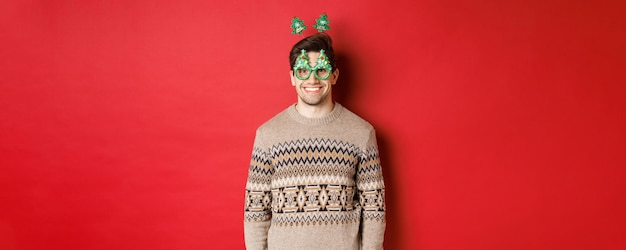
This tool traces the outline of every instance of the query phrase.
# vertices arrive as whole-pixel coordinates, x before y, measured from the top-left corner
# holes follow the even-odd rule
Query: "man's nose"
[[[306,82],[315,83],[319,81],[315,75],[315,74],[314,70],[313,73],[312,71],[309,77],[306,81]]]

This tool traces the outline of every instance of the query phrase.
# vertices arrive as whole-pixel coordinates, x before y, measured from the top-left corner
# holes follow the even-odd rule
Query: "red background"
[[[497,1],[493,0],[371,1],[65,1],[9,0],[0,2],[0,249],[242,249],[244,188],[255,128],[296,100],[288,76],[288,50],[300,37],[290,35],[290,19],[297,14],[311,27],[321,12],[329,14],[341,74],[337,88],[339,101],[371,122],[377,128],[388,194],[387,249],[626,249],[625,225],[626,101],[624,1]]]

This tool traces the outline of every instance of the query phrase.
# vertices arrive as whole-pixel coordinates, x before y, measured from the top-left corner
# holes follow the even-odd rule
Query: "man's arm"
[[[248,177],[246,185],[246,198],[244,214],[244,235],[246,248],[250,250],[263,250],[267,249],[267,234],[270,226],[271,214],[271,203],[272,201],[270,185],[271,177],[273,173],[273,169],[269,160],[265,152],[261,149],[257,147],[257,141],[255,138],[255,146],[252,155],[248,173]]]
[[[385,217],[385,207],[384,196],[385,192],[384,183],[376,139],[375,131],[372,130],[366,147],[361,157],[358,168],[356,177],[358,194],[360,203],[363,210],[362,215],[360,232],[361,234],[361,249],[365,250],[372,249],[378,250],[383,248],[384,233],[386,224]]]

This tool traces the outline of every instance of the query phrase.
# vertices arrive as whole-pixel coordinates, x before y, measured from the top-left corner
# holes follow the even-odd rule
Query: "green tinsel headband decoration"
[[[317,32],[323,32],[327,30],[330,30],[328,16],[324,13],[320,15],[320,18],[316,19],[316,23],[313,27],[319,31]],[[304,21],[297,17],[294,17],[291,22],[292,34],[297,34],[301,35],[302,33],[307,27],[308,26],[304,25]]]

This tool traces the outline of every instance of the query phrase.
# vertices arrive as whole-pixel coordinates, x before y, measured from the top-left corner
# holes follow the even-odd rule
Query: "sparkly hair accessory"
[[[315,20],[316,22],[315,26],[313,27],[319,31],[317,32],[323,32],[329,30],[330,30],[328,16],[324,13],[322,14],[321,14],[319,18]],[[302,35],[302,33],[307,27],[304,23],[304,21],[297,17],[293,17],[291,23],[292,32],[290,33],[295,34]]]
[[[293,29],[292,34],[299,34],[301,35],[303,31],[308,27],[306,26],[305,26],[303,21],[297,17],[294,17],[292,20],[291,28]]]
[[[330,23],[328,20],[328,16],[324,13],[322,14],[321,14],[319,19],[316,19],[316,23],[314,26],[314,28],[318,30],[319,32],[323,32],[327,30],[330,30],[330,27],[328,26]]]

